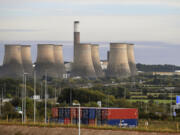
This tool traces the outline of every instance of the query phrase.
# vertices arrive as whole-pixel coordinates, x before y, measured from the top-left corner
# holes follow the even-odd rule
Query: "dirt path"
[[[17,126],[10,126],[0,125],[0,135],[78,135],[78,129],[74,128],[59,128],[61,127],[55,128],[51,128],[35,127]],[[84,129],[81,130],[81,135],[180,135],[180,133],[149,133],[145,132],[127,131],[120,131],[102,130]]]

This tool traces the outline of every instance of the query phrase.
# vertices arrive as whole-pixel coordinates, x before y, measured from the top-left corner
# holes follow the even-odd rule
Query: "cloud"
[[[35,32],[44,31],[44,29],[0,29],[0,32]]]
[[[40,2],[46,3],[44,2],[57,3],[66,3],[83,4],[114,4],[131,5],[162,5],[160,6],[164,5],[176,7],[180,7],[180,0],[1,0],[1,4],[12,4],[10,5],[16,4],[37,2],[35,3]]]

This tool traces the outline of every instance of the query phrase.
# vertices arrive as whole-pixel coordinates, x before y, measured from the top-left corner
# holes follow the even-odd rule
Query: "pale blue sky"
[[[168,56],[172,59],[162,59],[164,58],[154,59],[154,63],[172,63],[176,64],[178,60],[173,60],[173,57],[179,58],[180,54],[172,54],[180,44],[180,37],[179,39],[180,31],[180,0],[0,0],[0,39],[1,43],[6,43],[6,41],[18,41],[19,44],[21,40],[26,41],[59,41],[73,41],[73,20],[80,20],[81,41],[84,42],[129,42],[134,41],[139,51],[143,49],[142,57],[141,54],[136,54],[138,63],[141,61],[149,64],[153,62],[149,56],[143,58],[143,55],[148,54],[149,47],[151,48],[151,52],[156,52],[157,47],[161,56]],[[159,45],[159,43],[165,43],[168,49],[166,53],[161,52],[161,48],[163,44]],[[64,54],[65,59],[69,60],[70,58],[68,54]],[[101,58],[105,58],[105,52]],[[105,44],[107,49],[109,44]],[[147,44],[151,42],[151,45]],[[166,50],[166,46],[163,50]],[[0,59],[2,63],[2,58],[0,58]]]

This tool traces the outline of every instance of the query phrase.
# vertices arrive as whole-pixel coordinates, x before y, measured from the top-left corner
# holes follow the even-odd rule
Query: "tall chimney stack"
[[[79,21],[74,21],[74,60],[76,56],[77,45],[80,43],[80,34],[79,25]]]

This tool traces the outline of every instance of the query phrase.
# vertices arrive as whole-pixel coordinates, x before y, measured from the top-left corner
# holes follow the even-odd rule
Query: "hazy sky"
[[[9,40],[38,40],[61,41],[73,41],[73,20],[80,20],[81,41],[84,42],[100,41],[113,42],[128,42],[133,41],[137,42],[137,47],[139,42],[144,43],[148,42],[153,43],[150,47],[159,48],[159,43],[165,43],[170,49],[166,50],[167,56],[175,57],[167,51],[171,49],[176,50],[177,45],[179,49],[180,37],[180,0],[0,0],[0,41]],[[148,53],[148,45],[141,46],[142,44],[138,48],[144,48]],[[175,56],[180,58],[180,55]],[[160,60],[159,63],[163,63]],[[167,63],[171,63],[169,60]]]
[[[180,41],[179,34],[180,36],[180,0],[0,0],[0,40],[72,40],[73,22],[75,20],[79,20],[80,22],[81,37],[83,41],[127,41],[131,40],[144,41],[160,41],[174,43],[179,43]]]

